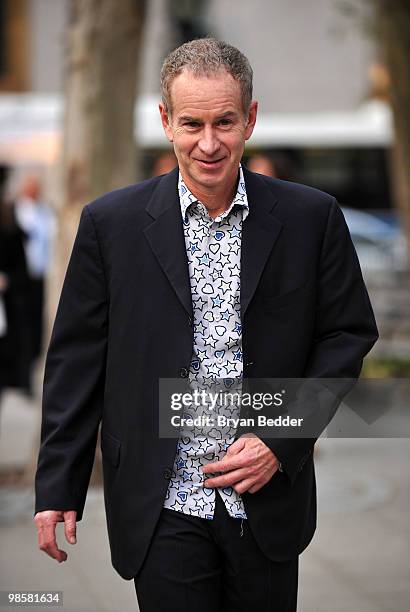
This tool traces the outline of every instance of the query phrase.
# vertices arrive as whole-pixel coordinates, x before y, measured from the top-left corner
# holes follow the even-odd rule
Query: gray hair
[[[173,50],[165,59],[161,71],[161,86],[162,100],[167,112],[171,112],[171,101],[170,88],[173,81],[185,68],[197,76],[209,76],[217,74],[220,70],[225,70],[240,84],[243,110],[246,115],[248,111],[252,100],[252,85],[253,71],[247,58],[238,49],[227,43],[210,37],[190,41]]]

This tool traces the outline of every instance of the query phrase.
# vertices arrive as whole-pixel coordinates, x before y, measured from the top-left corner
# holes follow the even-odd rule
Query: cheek
[[[179,152],[183,154],[187,154],[192,150],[195,145],[194,139],[184,133],[175,132],[174,145]]]
[[[243,131],[238,129],[233,131],[226,135],[226,136],[223,140],[225,146],[232,152],[242,152],[244,148],[245,143]]]

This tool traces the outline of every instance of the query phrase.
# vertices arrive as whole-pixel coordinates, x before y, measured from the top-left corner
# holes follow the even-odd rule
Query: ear
[[[159,104],[159,109],[161,120],[165,134],[169,142],[173,142],[173,130],[171,126],[171,123],[169,115],[166,109],[164,104],[161,101]]]
[[[247,121],[245,129],[245,140],[248,140],[251,136],[253,132],[255,125],[257,116],[258,104],[257,100],[253,100],[250,106],[247,117]]]

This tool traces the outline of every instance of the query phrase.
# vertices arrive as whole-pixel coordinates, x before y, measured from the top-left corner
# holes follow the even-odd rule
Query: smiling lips
[[[208,167],[212,167],[219,164],[219,163],[223,161],[224,158],[220,158],[215,160],[210,160],[196,159],[196,161],[203,165]]]

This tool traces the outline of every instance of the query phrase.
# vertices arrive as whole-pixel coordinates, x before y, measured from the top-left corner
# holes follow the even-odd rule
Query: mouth
[[[224,157],[214,160],[210,160],[196,159],[195,161],[203,168],[212,169],[219,168],[222,164],[225,158]]]

